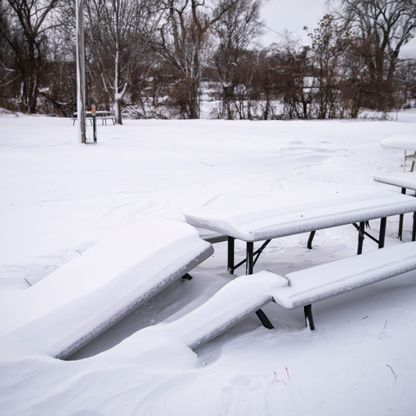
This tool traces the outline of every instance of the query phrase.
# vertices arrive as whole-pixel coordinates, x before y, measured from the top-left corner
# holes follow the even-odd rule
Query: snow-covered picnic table
[[[242,263],[234,266],[234,239],[245,241],[247,245],[246,274],[252,274],[255,263],[261,252],[272,239],[308,232],[313,233],[318,230],[350,224],[354,224],[359,232],[359,244],[358,251],[361,252],[365,232],[365,223],[370,220],[381,219],[378,244],[381,249],[384,245],[386,218],[390,216],[416,212],[416,198],[387,191],[385,192],[363,193],[356,194],[352,193],[333,192],[324,199],[317,199],[310,201],[300,198],[298,203],[285,203],[284,195],[278,195],[269,199],[267,206],[262,205],[246,207],[242,204],[236,202],[235,206],[223,206],[219,204],[202,208],[185,214],[186,221],[194,226],[219,233],[228,237],[228,268],[231,273]],[[264,241],[266,242],[254,253],[254,242]],[[415,236],[415,223],[413,229],[413,240]]]
[[[298,198],[298,202],[286,203],[284,195],[277,195],[273,198],[269,198],[266,205],[260,200],[246,206],[238,201],[234,204],[215,204],[211,206],[206,206],[195,212],[185,214],[186,221],[196,227],[216,232],[227,236],[228,244],[228,269],[230,273],[234,273],[235,269],[245,263],[247,275],[253,274],[255,265],[262,252],[272,239],[308,232],[311,233],[307,244],[310,249],[315,232],[318,230],[350,224],[354,225],[358,232],[358,254],[362,253],[363,243],[365,235],[377,242],[379,249],[384,247],[387,217],[411,212],[416,214],[416,198],[409,196],[392,192],[354,193],[344,194],[340,192],[333,192],[324,198],[314,198],[310,200]],[[246,242],[246,258],[236,265],[234,260],[235,238]],[[377,239],[365,231],[366,222],[375,219],[380,219],[379,235]],[[263,311],[259,309],[256,313],[264,326],[269,329],[274,327]],[[305,318],[313,323],[312,313],[310,305],[305,305]],[[416,215],[414,214],[412,241],[416,240]],[[260,241],[265,241],[255,252],[254,243]]]
[[[382,140],[381,145],[385,148],[400,150],[404,152],[403,168],[406,172],[406,165],[407,161],[411,161],[410,171],[414,170],[416,158],[416,137],[410,137],[407,135],[405,136],[393,136]]]

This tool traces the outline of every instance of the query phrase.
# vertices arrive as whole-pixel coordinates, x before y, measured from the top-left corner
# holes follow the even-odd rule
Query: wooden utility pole
[[[85,79],[85,57],[84,34],[84,24],[83,20],[84,8],[84,0],[76,0],[76,34],[77,44],[76,48],[77,60],[77,108],[78,130],[78,136],[81,143],[86,143],[86,125],[85,90],[86,86]]]

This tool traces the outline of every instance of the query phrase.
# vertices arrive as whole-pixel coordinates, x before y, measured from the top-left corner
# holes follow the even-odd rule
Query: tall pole
[[[84,34],[84,24],[83,20],[84,0],[76,0],[76,36],[77,44],[76,48],[77,60],[77,108],[78,130],[78,137],[81,143],[86,143],[86,119],[85,96],[85,57]]]

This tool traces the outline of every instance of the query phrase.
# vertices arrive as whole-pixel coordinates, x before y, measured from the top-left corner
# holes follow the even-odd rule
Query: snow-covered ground
[[[16,345],[4,339],[0,344],[0,415],[327,415],[412,415],[416,407],[415,380],[416,272],[407,274],[315,305],[316,332],[304,329],[302,310],[288,311],[271,304],[264,309],[277,328],[271,331],[262,328],[254,315],[195,352],[151,330],[138,331],[144,327],[178,318],[207,300],[232,278],[226,271],[226,244],[215,244],[215,254],[193,272],[194,279],[174,284],[66,362],[35,354],[28,345]],[[379,141],[394,135],[413,137],[416,133],[416,112],[399,113],[398,121],[313,121],[269,122],[181,121],[127,121],[124,126],[98,127],[99,144],[84,146],[76,142],[76,132],[70,119],[38,117],[0,117],[0,305],[63,264],[122,227],[161,217],[177,218],[205,204],[240,200],[244,202],[275,195],[301,199],[307,194],[325,194],[328,189],[397,190],[372,182],[373,175],[401,171],[402,152],[382,148]],[[313,250],[307,250],[305,234],[273,241],[256,266],[256,270],[266,269],[281,274],[355,254],[357,236],[352,226],[318,232]],[[386,245],[397,244],[397,218],[389,219]],[[410,240],[410,218],[406,218],[404,240]],[[377,249],[367,238],[364,250]],[[237,255],[242,258],[244,245],[237,245]],[[9,312],[0,306],[1,315]]]

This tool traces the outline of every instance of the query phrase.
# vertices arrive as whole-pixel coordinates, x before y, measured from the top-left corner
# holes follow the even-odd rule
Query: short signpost
[[[94,104],[92,104],[91,109],[92,122],[93,130],[93,137],[94,143],[97,143],[97,132],[96,115],[96,105]]]

